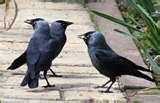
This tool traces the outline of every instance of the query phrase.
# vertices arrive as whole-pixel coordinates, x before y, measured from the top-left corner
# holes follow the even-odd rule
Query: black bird
[[[23,53],[13,61],[9,67],[8,66],[7,70],[14,70],[20,67],[25,64],[26,64],[26,51],[23,52],[25,53]],[[35,26],[34,22],[37,21],[46,21],[44,19],[40,18],[36,18],[34,19],[29,19],[24,22],[31,25],[32,25],[32,26],[34,30]],[[49,69],[53,75],[51,76],[56,77],[61,77],[61,76],[56,74],[56,72],[55,74],[51,68]],[[53,28],[52,26],[51,28]]]
[[[108,83],[112,82],[109,87],[108,87],[106,91],[102,91],[105,92],[111,92],[109,91],[111,87],[115,82],[117,77],[123,75],[130,75],[142,78],[148,80],[152,82],[155,80],[146,75],[140,72],[139,70],[148,72],[152,72],[150,70],[146,69],[143,67],[137,65],[131,61],[121,56],[120,56],[113,51],[108,45],[105,40],[104,36],[100,33],[95,31],[91,31],[89,32],[88,32],[83,35],[79,35],[79,38],[83,39],[86,44],[88,48],[88,52],[91,59],[91,61],[93,65],[99,72],[105,76],[109,77],[110,79],[110,80],[101,86],[98,87],[105,87]]]
[[[39,74],[41,70],[42,71],[44,72],[44,78],[45,78],[47,82],[47,86],[44,87],[50,87],[53,85],[50,85],[46,77],[47,73],[48,69],[49,70],[53,60],[56,58],[61,51],[66,41],[66,38],[65,31],[68,25],[74,24],[71,22],[61,20],[57,20],[57,21],[52,23],[50,29],[48,23],[44,21],[36,21],[33,23],[35,26],[35,31],[29,43],[26,54],[28,55],[26,56],[28,69],[24,78],[21,84],[21,86],[24,86],[28,84],[29,88],[34,88],[38,87]]]

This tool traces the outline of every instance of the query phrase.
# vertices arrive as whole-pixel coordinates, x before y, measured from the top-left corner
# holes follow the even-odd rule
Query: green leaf
[[[114,29],[114,31],[115,31],[122,34],[133,37],[130,33],[125,32],[118,29]]]
[[[137,0],[135,1],[139,4],[151,15],[153,11],[154,12],[155,11],[154,6],[152,0]]]
[[[136,28],[122,20],[118,19],[106,14],[93,10],[91,10],[93,13],[106,19],[111,20],[111,21],[119,24],[127,27],[133,30],[143,33],[142,31]]]
[[[136,9],[138,13],[142,16],[147,25],[150,30],[152,36],[154,40],[154,45],[157,45],[157,47],[159,43],[160,45],[160,38],[159,33],[160,35],[160,30],[157,25],[156,23],[148,12],[140,5],[135,2],[135,0],[129,0],[131,4],[132,7]]]

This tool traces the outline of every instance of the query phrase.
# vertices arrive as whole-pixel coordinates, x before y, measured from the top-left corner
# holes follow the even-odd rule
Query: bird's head
[[[49,26],[48,22],[41,18],[36,18],[34,19],[28,19],[24,21],[26,23],[32,25],[33,29],[36,31],[38,30],[40,32],[49,32]]]
[[[40,21],[44,21],[44,19],[40,18],[37,18],[33,19],[28,19],[24,21],[24,22],[33,26],[34,27],[36,23],[36,22]]]
[[[93,36],[91,35],[97,31],[90,31],[86,33],[81,35],[78,35],[78,38],[83,39],[86,44],[88,44],[90,40],[90,38]]]
[[[72,22],[61,20],[57,20],[56,22],[60,24],[60,26],[61,24],[63,28],[66,29],[67,27],[68,26],[74,23]]]
[[[86,33],[81,35],[78,35],[78,38],[83,39],[87,46],[100,46],[98,47],[102,46],[105,46],[106,44],[104,36],[99,32],[94,31],[90,31]]]

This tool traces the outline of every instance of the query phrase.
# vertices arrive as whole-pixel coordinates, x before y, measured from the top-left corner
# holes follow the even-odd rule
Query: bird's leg
[[[63,77],[60,75],[55,74],[51,68],[49,70],[51,71],[53,75],[50,77]]]
[[[112,82],[109,87],[108,87],[106,91],[101,91],[104,93],[111,93],[113,92],[109,91],[113,84],[115,83],[116,79],[115,78],[111,80]]]
[[[44,79],[44,75],[42,74],[40,74],[39,78],[42,79]]]
[[[100,86],[96,86],[95,88],[102,88],[106,86],[110,81],[111,83],[111,79],[104,84]]]
[[[50,85],[50,84],[46,76],[47,74],[47,70],[45,70],[44,73],[44,77],[47,83],[47,85],[42,87],[46,88],[49,87],[54,87],[56,85]]]

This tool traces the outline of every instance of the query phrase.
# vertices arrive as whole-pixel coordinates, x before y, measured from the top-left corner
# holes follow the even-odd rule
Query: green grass
[[[135,100],[131,103],[144,103],[141,101]]]

